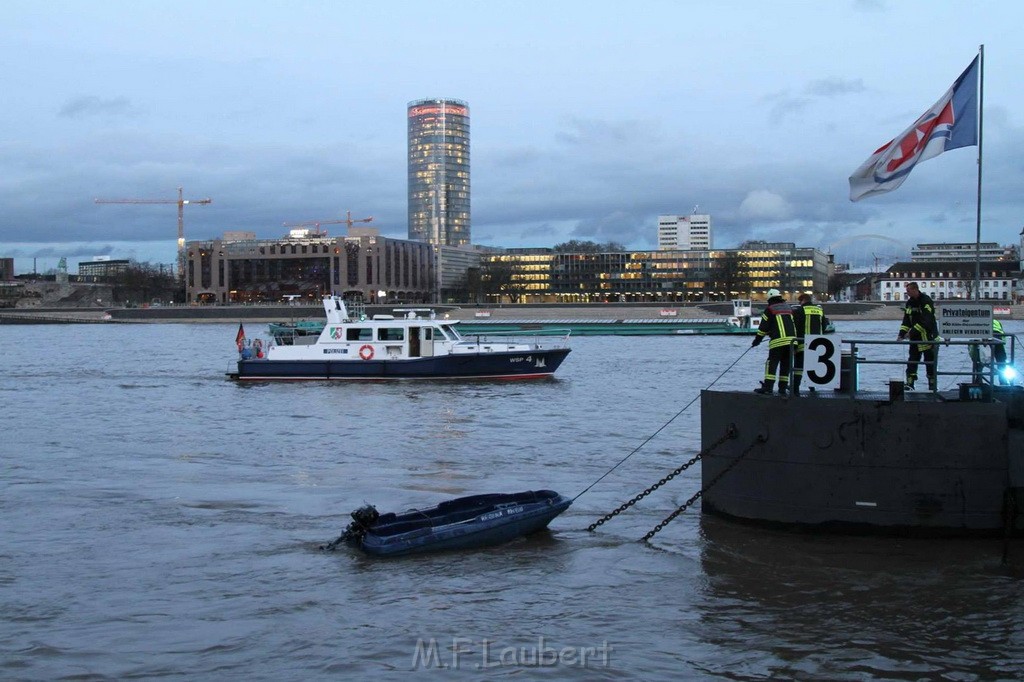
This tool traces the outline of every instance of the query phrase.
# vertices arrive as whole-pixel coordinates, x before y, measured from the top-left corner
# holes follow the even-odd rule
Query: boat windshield
[[[456,341],[461,340],[461,336],[455,329],[452,325],[442,324],[444,325],[440,325],[440,330],[445,337],[449,340]]]

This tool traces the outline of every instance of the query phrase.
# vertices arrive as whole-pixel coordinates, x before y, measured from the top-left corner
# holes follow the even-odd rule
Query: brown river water
[[[699,451],[699,401],[685,408],[707,386],[750,390],[757,384],[766,349],[749,350],[749,337],[588,337],[576,339],[556,378],[537,382],[286,383],[238,385],[223,378],[234,353],[235,324],[0,326],[2,431],[0,449],[0,679],[380,679],[412,676],[428,679],[1024,680],[1024,543],[1012,541],[1004,564],[1002,540],[920,540],[808,535],[752,528],[701,516],[698,503],[647,543],[637,541],[700,488],[699,464],[591,534],[586,527]],[[370,502],[385,512],[427,506],[457,495],[549,488],[574,497],[654,433],[655,437],[539,534],[493,549],[380,561],[348,549],[326,554],[317,547],[339,535],[354,508]],[[898,322],[842,323],[842,335],[892,338]],[[860,382],[884,387],[886,377],[867,374]],[[1009,322],[1009,333],[1024,332],[1024,322]]]

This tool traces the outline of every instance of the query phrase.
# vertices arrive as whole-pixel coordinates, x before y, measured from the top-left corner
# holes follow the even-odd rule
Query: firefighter
[[[767,307],[762,315],[758,330],[752,343],[752,347],[759,345],[766,336],[770,338],[768,357],[766,361],[764,379],[761,386],[753,391],[760,394],[772,394],[774,383],[778,378],[780,396],[787,396],[791,362],[791,347],[796,338],[792,308],[785,301],[778,290],[773,288],[768,291]]]
[[[907,300],[898,336],[899,341],[908,338],[912,342],[933,341],[937,343],[910,343],[906,373],[906,390],[913,390],[916,382],[918,362],[923,358],[926,363],[929,391],[937,391],[937,366],[938,344],[941,339],[938,334],[933,300],[926,294],[921,292],[916,282],[911,282],[906,285]]]
[[[991,349],[992,359],[995,365],[995,383],[1012,384],[1003,375],[1007,365],[1007,355],[1005,345],[992,345]],[[970,344],[968,350],[973,366],[973,380],[976,384],[982,380],[984,365],[981,356],[979,344]],[[1001,322],[996,319],[992,319],[992,340],[1003,341],[1005,336]]]
[[[825,316],[821,307],[813,303],[813,296],[809,291],[798,295],[798,306],[793,309],[793,318],[796,334],[798,340],[794,357],[794,374],[792,384],[792,395],[799,395],[799,388],[803,374],[805,345],[804,340],[807,335],[822,335],[829,324],[829,320]],[[809,391],[815,391],[812,386]]]

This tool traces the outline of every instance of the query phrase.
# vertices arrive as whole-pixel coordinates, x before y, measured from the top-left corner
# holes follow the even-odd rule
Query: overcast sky
[[[451,96],[471,105],[472,242],[498,246],[549,246],[568,239],[616,241],[636,250],[655,247],[658,214],[711,213],[716,247],[730,248],[751,237],[888,256],[923,241],[974,241],[978,147],[954,150],[921,164],[897,191],[851,204],[847,178],[874,150],[907,127],[942,95],[985,44],[982,240],[1017,244],[1024,221],[1024,3],[896,0],[655,2],[586,1],[392,2],[132,1],[72,2],[4,0],[0,34],[0,256],[15,256],[18,272],[52,268],[61,255],[73,263],[100,255],[168,263],[175,261],[176,206],[95,205],[95,197],[175,199],[180,185],[189,199],[212,198],[211,205],[185,207],[186,238],[210,239],[228,230],[252,230],[262,239],[282,236],[285,222],[369,215],[384,235],[406,238],[406,104],[415,99]]]

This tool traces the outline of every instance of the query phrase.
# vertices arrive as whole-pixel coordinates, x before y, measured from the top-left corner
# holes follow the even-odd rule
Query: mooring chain
[[[649,542],[653,537],[698,500],[703,494],[717,483],[723,476],[740,462],[756,445],[766,442],[767,438],[763,434],[759,434],[755,440],[741,453],[720,472],[705,486],[691,497],[681,506],[673,512],[644,536],[641,541]]]
[[[737,433],[735,425],[730,424],[723,435],[708,448],[698,453],[682,465],[671,472],[648,488],[589,526],[587,530],[592,532],[607,521],[629,508],[668,482],[700,460],[704,455],[708,454],[731,438],[735,438]]]

